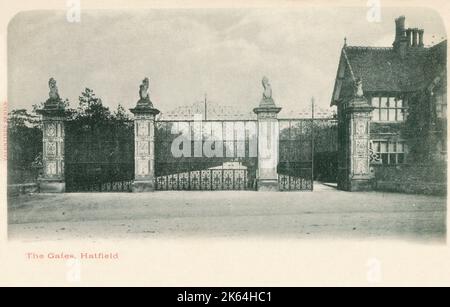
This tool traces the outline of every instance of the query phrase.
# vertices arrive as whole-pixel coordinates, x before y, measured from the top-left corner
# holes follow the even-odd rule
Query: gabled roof
[[[340,89],[342,85],[343,71],[347,69],[352,79],[361,78],[364,92],[402,92],[415,91],[421,88],[426,87],[436,73],[445,69],[446,63],[446,52],[447,50],[446,41],[430,48],[409,48],[406,55],[402,58],[398,52],[392,48],[358,47],[344,46],[342,50],[340,62],[331,104],[336,105],[340,95]]]

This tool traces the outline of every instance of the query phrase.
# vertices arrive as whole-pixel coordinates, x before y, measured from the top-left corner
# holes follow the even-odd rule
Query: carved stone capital
[[[360,112],[367,113],[371,112],[374,108],[369,104],[367,99],[364,97],[356,97],[354,98],[348,102],[347,107],[345,110],[346,113],[355,113]]]
[[[254,113],[256,113],[258,119],[276,119],[277,117],[277,115],[281,110],[283,108],[277,107],[275,105],[271,107],[258,107],[253,109]]]
[[[149,106],[139,105],[139,104],[134,108],[130,109],[131,112],[136,116],[149,116],[149,115],[153,117],[160,113],[161,112],[157,109]]]

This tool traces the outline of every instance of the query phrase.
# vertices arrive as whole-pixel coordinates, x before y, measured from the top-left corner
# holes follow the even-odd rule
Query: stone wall
[[[372,166],[374,171],[374,177],[372,180],[374,190],[383,191],[421,194],[434,195],[446,195],[447,189],[447,167],[446,162],[426,165],[410,164],[391,166],[376,165]]]
[[[26,168],[22,168],[11,166],[8,163],[8,173],[7,178],[8,184],[18,184],[33,183],[37,183],[38,178],[39,176],[42,172],[42,168],[34,168],[30,167]]]
[[[11,184],[7,186],[7,193],[8,197],[18,196],[19,195],[33,193],[39,192],[39,187],[37,183],[27,183],[25,184]]]

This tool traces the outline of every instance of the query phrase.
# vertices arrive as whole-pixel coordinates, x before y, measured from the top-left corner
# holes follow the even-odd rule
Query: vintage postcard
[[[446,1],[415,2],[370,0],[333,3],[328,2],[286,1],[156,3],[136,1],[116,1],[109,7],[100,1],[62,0],[58,1],[19,1],[12,7],[2,4],[2,84],[1,99],[2,141],[2,240],[0,244],[0,283],[27,285],[74,285],[275,286],[318,284],[349,285],[420,284],[449,283],[447,236],[447,40],[449,5]],[[207,304],[219,297],[180,292],[178,302],[200,301]],[[252,295],[255,300],[273,300],[269,292]]]

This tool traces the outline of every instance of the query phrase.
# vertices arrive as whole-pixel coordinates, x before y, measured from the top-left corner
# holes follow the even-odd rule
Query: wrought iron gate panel
[[[337,182],[338,164],[338,127],[337,120],[333,118],[325,118],[321,119],[314,119],[314,179],[319,181],[328,182]]]
[[[223,174],[222,170],[212,170],[212,190],[221,190],[222,188],[222,184]]]
[[[296,191],[313,190],[313,119],[279,119],[279,161],[277,170],[278,174],[279,189],[282,191]]]
[[[257,156],[251,157],[252,150],[251,146],[257,147],[256,121],[202,121],[200,128],[197,122],[188,120],[184,121],[156,121],[155,142],[155,166],[156,190],[254,190],[257,166]],[[174,140],[186,133],[187,128],[190,138],[185,144],[190,146],[186,157],[184,150],[182,156],[175,156],[171,149]],[[207,141],[211,148],[222,152],[222,156],[207,156],[203,150]],[[199,157],[196,153],[194,148],[202,148],[202,153]],[[194,133],[202,137],[196,138]],[[254,132],[248,127],[254,127]],[[241,134],[243,127],[245,132]]]
[[[212,188],[212,179],[211,170],[202,170],[201,173],[201,177],[202,181],[201,182],[201,186],[202,190],[211,190]]]
[[[68,121],[65,124],[65,171],[66,191],[71,192],[119,192],[130,191],[134,177],[134,126],[132,121],[112,120],[91,120],[84,119]]]
[[[200,171],[193,171],[189,173],[190,185],[190,189],[193,190],[200,190],[201,186],[201,182]]]

